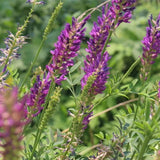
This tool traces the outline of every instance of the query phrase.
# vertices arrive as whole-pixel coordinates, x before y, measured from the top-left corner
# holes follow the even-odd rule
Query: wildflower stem
[[[121,8],[117,14],[116,13],[116,18],[113,26],[110,31],[106,41],[105,43],[101,54],[103,58],[103,55],[105,52],[107,46],[109,42],[115,27],[118,21],[119,14],[122,10],[122,6]]]
[[[138,160],[142,160],[143,158],[143,156],[147,147],[150,140],[152,136],[151,137],[151,133],[150,135],[146,135],[141,149],[139,155]]]
[[[153,128],[157,119],[157,115],[158,116],[160,112],[160,108],[159,107],[156,113],[153,118],[151,123],[150,126],[152,130],[150,130],[146,133],[143,144],[142,145],[139,155],[138,160],[142,160],[143,158],[143,156],[145,152],[149,142],[151,140],[153,133],[154,129]]]
[[[38,144],[39,140],[41,136],[41,132],[42,133],[38,127],[38,129],[36,135],[36,139],[35,139],[32,152],[30,157],[29,160],[32,160],[33,158],[34,153]]]
[[[43,109],[39,119],[38,127],[35,140],[34,143],[32,152],[30,156],[29,160],[32,160],[33,156],[38,144],[43,130],[41,130],[43,129],[39,127],[41,123],[41,121],[44,115],[46,109],[48,105],[50,96],[53,90],[54,86],[53,82],[51,82],[51,83],[48,94],[46,98],[45,104],[44,105],[44,109]]]
[[[45,41],[45,40],[44,38],[41,42],[40,46],[35,56],[33,61],[30,66],[23,80],[19,89],[20,93],[22,89],[22,88],[26,81],[29,76],[30,73],[35,63],[36,62],[40,52],[42,48]]]
[[[132,99],[118,104],[107,109],[103,111],[98,113],[91,117],[89,118],[91,119],[95,118],[99,116],[112,110],[121,106],[125,106],[127,104],[134,102],[138,100],[138,98],[134,98],[136,99]]]
[[[63,2],[62,4],[61,0],[59,3],[52,14],[50,19],[49,20],[49,21],[44,31],[43,37],[39,48],[35,56],[33,61],[28,70],[23,81],[22,82],[19,90],[21,91],[23,86],[25,83],[30,74],[31,71],[36,62],[40,52],[44,44],[45,40],[46,40],[48,35],[52,29],[53,25],[54,22],[59,12],[62,7]]]
[[[103,55],[109,42],[113,32],[113,30],[110,31],[104,46],[101,54],[102,54],[102,58],[103,56]]]
[[[66,157],[66,156],[72,143],[74,139],[75,133],[73,132],[71,139],[71,140],[67,146],[66,150],[62,156],[62,160],[67,158]]]
[[[140,58],[138,58],[130,67],[128,70],[123,76],[120,80],[114,87],[118,87],[116,86],[118,85],[130,74],[140,61]]]

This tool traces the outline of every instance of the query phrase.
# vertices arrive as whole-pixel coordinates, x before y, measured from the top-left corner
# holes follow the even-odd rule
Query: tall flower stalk
[[[2,150],[0,152],[2,155],[2,159],[5,160],[10,160],[8,159],[16,160],[20,158],[20,152],[22,149],[21,140],[22,142],[23,134],[22,136],[23,128],[26,124],[26,120],[25,118],[27,113],[25,108],[26,98],[25,96],[20,102],[18,99],[18,90],[17,88],[9,89],[5,89],[1,88],[0,91],[0,146]]]
[[[80,22],[78,22],[76,18],[73,17],[72,20],[72,25],[68,24],[66,24],[65,28],[61,33],[56,44],[55,45],[55,50],[51,50],[50,53],[53,55],[51,64],[47,65],[47,69],[49,72],[51,76],[58,85],[60,85],[62,81],[66,79],[65,77],[69,71],[68,72],[68,67],[73,66],[74,63],[73,58],[77,56],[78,55],[77,52],[79,51],[82,40],[84,37],[85,28],[83,28],[90,16],[87,16],[85,19]]]
[[[0,86],[3,87],[4,81],[6,78],[8,74],[6,74],[6,72],[8,73],[7,68],[9,64],[10,64],[12,60],[19,57],[18,50],[26,43],[25,41],[26,37],[24,36],[22,36],[23,31],[24,31],[27,26],[27,23],[28,25],[30,19],[32,16],[33,10],[34,12],[35,3],[34,3],[24,23],[21,27],[19,27],[17,32],[14,36],[12,33],[9,33],[8,39],[7,37],[5,41],[6,48],[1,48],[0,51],[0,66],[2,66],[2,71],[0,73],[0,77],[4,77],[2,78],[0,78]]]
[[[62,7],[63,3],[60,1],[53,12],[46,27],[44,31],[42,40],[40,45],[37,51],[33,61],[30,66],[20,86],[20,89],[19,90],[21,91],[23,87],[23,86],[25,83],[30,74],[31,71],[37,60],[41,50],[43,46],[45,41],[46,41],[48,35],[51,31],[54,24],[54,22],[58,15]],[[34,4],[37,2],[35,1],[32,3]]]
[[[127,23],[128,23],[132,16],[132,12],[134,8],[135,0],[129,1],[116,0],[112,0],[111,5],[108,9],[108,5],[102,8],[102,16],[98,17],[97,24],[95,21],[93,28],[90,33],[91,37],[88,43],[88,48],[85,50],[89,53],[86,57],[86,59],[84,62],[84,70],[85,74],[83,78],[81,80],[81,84],[82,94],[83,92],[84,86],[87,85],[88,78],[94,74],[96,78],[89,90],[87,91],[85,99],[87,100],[81,99],[83,107],[84,106],[92,105],[90,98],[94,99],[95,95],[100,94],[106,89],[105,84],[108,78],[109,72],[108,61],[110,57],[106,49],[111,38],[111,36],[113,32],[122,22]]]
[[[30,94],[27,101],[28,109],[28,119],[31,119],[39,114],[43,109],[43,105],[45,102],[46,97],[48,93],[50,86],[51,80],[49,80],[49,75],[45,76],[45,73],[44,76],[42,80],[41,79],[39,75],[37,77],[36,81],[33,86],[30,90],[31,93]]]
[[[86,56],[86,60],[84,62],[84,66],[85,64],[84,70],[85,74],[81,81],[82,90],[86,83],[89,76],[99,68],[98,74],[101,73],[99,72],[108,74],[107,61],[109,60],[109,56],[107,52],[105,52],[107,46],[110,40],[113,31],[123,22],[128,23],[132,16],[132,12],[134,8],[135,0],[132,1],[112,0],[112,4],[109,9],[107,4],[103,9],[102,7],[102,17],[98,17],[97,23],[95,22],[92,30],[90,34],[92,36],[91,37],[88,43],[88,48],[85,50],[90,54]],[[101,82],[104,84],[100,84],[101,87],[98,92],[100,93],[105,89],[104,85],[105,83]],[[98,80],[100,76],[97,76],[97,81],[100,81]],[[95,87],[99,88],[99,85]],[[103,77],[105,78],[103,73]],[[100,69],[100,68],[102,68],[104,69]],[[101,70],[105,69],[104,70],[104,71]]]
[[[32,17],[33,12],[36,4],[36,0],[35,0],[29,13],[27,17],[22,26],[18,27],[18,30],[14,36],[12,33],[9,33],[9,35],[7,39],[6,37],[5,43],[6,47],[5,49],[1,49],[1,51],[4,56],[2,57],[3,59],[3,64],[1,60],[1,65],[3,65],[3,69],[1,73],[2,76],[5,71],[7,67],[7,66],[13,58],[17,58],[19,54],[17,53],[20,48],[22,48],[22,45],[26,43],[25,42],[26,37],[24,36],[22,36],[22,34],[27,26],[31,17]]]
[[[146,29],[146,35],[143,40],[142,42],[143,44],[143,55],[141,59],[141,63],[142,65],[140,77],[143,80],[147,80],[148,77],[150,73],[151,67],[151,66],[154,62],[154,61],[160,53],[160,13],[159,15],[156,20],[157,21],[154,21],[152,15],[148,21],[148,25],[149,25]]]

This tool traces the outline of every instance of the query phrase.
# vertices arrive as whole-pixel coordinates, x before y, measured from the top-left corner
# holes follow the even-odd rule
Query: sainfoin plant
[[[151,81],[152,69],[158,61],[158,57],[160,53],[160,13],[155,17],[150,15],[146,29],[146,34],[143,39],[139,41],[141,48],[141,53],[134,62],[130,65],[126,71],[117,78],[117,73],[115,73],[113,62],[114,56],[111,52],[112,44],[112,38],[116,36],[117,30],[120,30],[122,25],[129,26],[132,22],[134,13],[139,2],[135,0],[115,0],[105,1],[100,5],[88,10],[78,17],[72,17],[71,22],[65,24],[64,28],[57,38],[58,40],[50,50],[50,60],[47,60],[45,67],[37,66],[37,62],[40,52],[47,42],[48,35],[53,31],[53,27],[62,9],[65,2],[61,1],[55,6],[47,25],[42,34],[42,39],[36,52],[34,58],[24,76],[17,72],[19,71],[14,72],[13,66],[15,59],[21,59],[20,50],[25,45],[32,42],[28,41],[29,37],[26,36],[24,31],[30,23],[35,10],[39,7],[44,7],[46,1],[28,0],[26,5],[32,6],[30,11],[23,25],[17,28],[17,32],[14,34],[10,32],[8,36],[4,41],[5,47],[0,49],[0,132],[0,159],[5,160],[83,160],[143,160],[148,159],[160,160],[160,79],[156,78]],[[129,78],[130,75],[135,68],[138,70],[138,76],[133,79]],[[96,126],[94,123],[101,119],[105,120],[105,128],[100,125]],[[105,103],[113,99],[117,101],[115,105],[106,107]],[[98,10],[99,17],[92,23],[93,14]],[[108,112],[115,111],[111,121],[106,120],[110,118]],[[67,97],[67,101],[72,102],[72,107],[65,107],[69,104],[63,100]],[[119,104],[118,97],[123,99]],[[88,23],[93,25],[88,29]],[[103,118],[104,115],[109,117]],[[9,82],[12,78],[12,83]],[[86,37],[88,38],[86,43]]]

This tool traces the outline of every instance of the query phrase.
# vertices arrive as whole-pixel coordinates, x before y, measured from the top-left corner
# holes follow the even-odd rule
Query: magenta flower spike
[[[58,42],[55,45],[55,50],[51,50],[50,52],[53,56],[52,59],[52,63],[46,67],[50,74],[58,85],[60,85],[62,81],[66,79],[65,76],[68,72],[68,67],[73,66],[74,64],[73,58],[77,56],[77,52],[79,51],[82,40],[84,37],[85,28],[83,28],[90,16],[87,16],[85,19],[80,22],[78,22],[76,18],[72,18],[72,25],[68,24],[67,23],[64,30],[63,30],[58,38]]]
[[[108,61],[110,57],[107,51],[105,51],[105,47],[107,47],[109,41],[112,33],[122,22],[127,23],[128,23],[132,16],[132,12],[135,7],[134,6],[136,0],[112,0],[111,5],[108,9],[108,5],[102,8],[102,16],[98,17],[97,24],[95,21],[93,28],[90,33],[91,37],[88,42],[88,48],[85,50],[89,53],[86,57],[86,59],[84,62],[84,69],[85,74],[81,80],[81,89],[83,90],[84,86],[87,85],[88,78],[93,75],[97,76],[96,77],[91,87],[86,94],[88,95],[88,99],[93,98],[98,94],[101,94],[106,88],[105,83],[106,85],[107,80],[109,77],[109,72]],[[84,125],[83,129],[86,129],[89,122],[89,118],[90,118],[94,112],[90,111],[87,113],[82,113],[85,114],[82,123],[83,127]],[[91,105],[86,102],[87,104],[84,105]]]
[[[50,86],[51,80],[49,80],[49,76],[48,74],[45,78],[45,74],[43,78],[41,81],[40,76],[37,76],[37,80],[33,87],[30,90],[31,93],[30,94],[27,100],[28,110],[29,110],[28,113],[28,119],[32,118],[36,116],[43,110],[43,106],[41,106],[45,103],[45,99],[48,93]]]
[[[93,115],[93,111],[90,110],[94,107],[92,106],[87,106],[85,107],[89,110],[85,112],[84,113],[84,117],[82,123],[83,127],[83,131],[84,130],[87,128],[90,121],[90,117],[94,116]]]
[[[88,48],[85,50],[90,54],[86,56],[86,60],[84,62],[84,70],[85,74],[81,81],[81,87],[83,91],[83,88],[86,84],[89,76],[93,74],[93,73],[98,76],[97,77],[90,90],[90,94],[93,95],[100,93],[105,90],[105,84],[108,78],[109,72],[108,61],[110,57],[107,51],[103,53],[102,52],[105,46],[105,44],[108,38],[108,43],[110,40],[110,33],[116,28],[123,22],[128,23],[132,16],[132,12],[135,7],[134,6],[136,0],[112,0],[111,6],[108,9],[108,5],[102,8],[102,16],[98,17],[97,24],[95,21],[93,28],[90,33],[91,37],[88,43]]]
[[[21,144],[20,144],[23,137],[22,133],[23,131],[23,127],[24,127],[26,123],[26,119],[25,118],[27,113],[25,108],[26,98],[25,96],[20,102],[18,99],[18,90],[17,88],[9,89],[2,89],[1,87],[0,92],[0,148],[1,148],[0,152],[3,160],[15,160],[19,159],[19,152],[20,152],[22,148]]]
[[[95,76],[96,74],[97,76],[95,82],[93,83],[91,89],[88,91],[90,92],[89,95],[96,95],[100,93],[105,90],[105,85],[106,81],[108,78],[109,72],[109,68],[107,64],[107,63],[110,58],[109,54],[107,53],[109,52],[105,52],[102,59],[101,60],[101,56],[99,53],[96,58],[95,56],[94,58],[89,55],[87,57],[86,61],[84,61],[84,66],[85,64],[84,71],[86,73],[82,79],[81,82],[82,90],[84,86],[85,86],[89,76],[91,76],[94,71]]]
[[[160,54],[160,13],[156,21],[154,21],[152,15],[148,21],[149,26],[146,29],[146,35],[143,40],[142,42],[143,44],[143,55],[141,59],[142,67],[141,72],[142,72],[140,76],[142,80],[147,80],[149,74],[151,69],[151,65],[153,64],[155,59],[157,58],[158,54]]]

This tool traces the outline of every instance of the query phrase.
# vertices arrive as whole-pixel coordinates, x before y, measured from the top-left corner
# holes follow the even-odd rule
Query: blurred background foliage
[[[109,63],[111,74],[107,84],[111,84],[114,79],[123,75],[137,58],[142,55],[142,46],[141,41],[145,35],[145,29],[147,25],[149,16],[152,14],[155,19],[160,11],[160,4],[159,0],[139,0],[135,10],[130,24],[122,24],[113,35],[110,45],[107,49],[112,57]],[[46,4],[37,6],[32,18],[24,34],[27,38],[28,43],[20,50],[21,58],[12,63],[12,68],[18,70],[22,79],[27,70],[27,68],[30,64],[39,46],[42,39],[42,34],[53,10],[58,2],[57,0],[45,0]],[[77,17],[78,16],[88,9],[95,7],[105,0],[64,0],[64,5],[53,27],[53,31],[49,35],[41,52],[36,65],[41,65],[43,69],[51,57],[49,51],[54,48],[54,44],[57,40],[58,36],[64,27],[65,23],[71,23],[73,16]],[[31,6],[23,0],[1,0],[0,9],[0,48],[5,46],[3,42],[7,36],[9,31],[16,34],[17,27],[23,23],[29,11]],[[68,128],[71,120],[68,115],[67,109],[74,107],[74,101],[68,88],[71,85],[67,82],[63,82],[64,89],[62,93],[61,104],[53,118],[50,124],[53,131],[57,128],[61,130]],[[124,111],[123,107],[120,109],[116,109],[106,114],[104,114],[92,120],[89,127],[86,131],[84,139],[88,139],[88,143],[93,144],[96,140],[93,135],[100,131],[105,132],[113,132],[114,115],[118,112]],[[92,28],[93,21],[96,21],[97,16],[100,15],[100,10],[96,10],[93,14],[86,26],[87,28],[86,37],[76,61],[81,61],[83,65],[83,58],[86,54],[86,43],[89,38],[89,33]],[[127,100],[127,98],[119,95],[115,95],[105,100],[96,107],[94,114],[104,110],[119,103]],[[160,79],[160,66],[159,64],[160,58],[157,58],[156,62],[153,66],[151,77],[151,81],[155,82],[157,78]],[[123,83],[126,85],[131,80],[133,80],[139,76],[140,65],[138,65],[130,75]],[[72,78],[74,79],[80,75],[82,71],[79,70],[72,73]],[[80,90],[80,78],[77,84],[73,86],[78,93]],[[129,98],[134,98],[136,95],[128,95]]]

